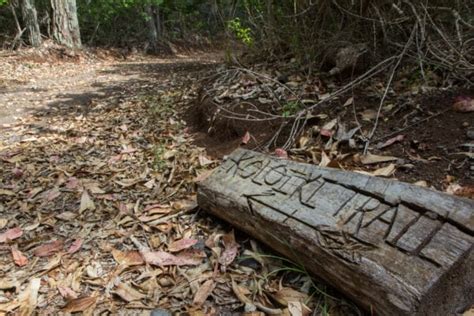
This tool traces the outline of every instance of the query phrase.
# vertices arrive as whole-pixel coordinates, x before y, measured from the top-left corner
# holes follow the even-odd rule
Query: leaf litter
[[[116,313],[124,308],[147,315],[153,308],[196,315],[235,312],[306,315],[307,311],[335,306],[344,300],[333,300],[315,294],[305,273],[295,273],[293,265],[283,258],[263,255],[264,249],[252,240],[217,220],[199,212],[195,200],[195,179],[202,177],[218,165],[218,161],[206,156],[205,150],[194,145],[179,112],[195,95],[198,72],[180,71],[174,65],[171,72],[150,84],[140,82],[125,88],[117,99],[115,95],[92,102],[87,110],[26,117],[10,133],[23,141],[11,142],[8,137],[0,139],[0,253],[1,276],[0,281],[0,314],[17,312],[23,315],[69,313],[81,312],[85,314]],[[278,148],[274,154],[287,158],[287,151]],[[35,128],[38,121],[49,128]],[[249,133],[241,142],[248,143]]]

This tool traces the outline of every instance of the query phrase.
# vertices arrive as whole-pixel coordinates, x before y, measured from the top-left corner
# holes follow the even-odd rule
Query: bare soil
[[[467,135],[469,130],[474,128],[474,113],[460,113],[451,109],[454,100],[458,95],[474,96],[474,90],[434,92],[422,95],[414,95],[408,99],[394,97],[385,104],[395,103],[397,107],[382,116],[372,142],[370,152],[374,154],[394,156],[399,158],[397,169],[393,177],[402,181],[413,183],[426,180],[427,185],[444,191],[449,184],[455,182],[463,186],[474,186],[474,164],[465,153],[470,151],[473,142]],[[279,121],[271,124],[267,121],[253,122],[215,117],[216,108],[207,96],[199,99],[187,112],[187,121],[194,135],[196,144],[206,148],[208,154],[216,158],[221,158],[240,146],[244,146],[250,149],[262,150],[262,145],[268,141],[279,126]],[[350,128],[355,127],[354,111],[352,106],[344,107],[343,103],[350,95],[322,108],[313,114],[325,114],[331,119],[336,117]],[[378,111],[379,99],[365,96],[362,90],[355,97],[356,112],[364,133],[368,134],[373,125],[373,121],[365,121],[360,117],[360,113]],[[403,135],[403,140],[378,150],[376,146],[399,135]],[[345,167],[369,171],[373,171],[376,166],[369,167],[349,161]],[[362,153],[362,148],[352,149],[346,146],[342,153]],[[246,132],[250,132],[251,138],[247,145],[241,144],[242,138]],[[268,105],[258,105],[263,112]],[[246,108],[242,107],[238,112],[245,113]]]

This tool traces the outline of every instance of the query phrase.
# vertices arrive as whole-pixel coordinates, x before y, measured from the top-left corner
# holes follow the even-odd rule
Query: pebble
[[[153,310],[150,314],[150,316],[172,316],[171,312],[167,311],[169,310],[161,309],[157,309]]]
[[[467,137],[472,140],[474,140],[474,129],[469,129],[467,132]]]

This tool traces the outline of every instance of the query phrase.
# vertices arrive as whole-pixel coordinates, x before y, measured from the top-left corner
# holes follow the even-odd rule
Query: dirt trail
[[[0,128],[13,125],[27,115],[38,111],[42,111],[59,106],[85,106],[96,100],[101,99],[139,82],[142,86],[154,83],[157,78],[165,76],[171,72],[178,71],[182,67],[189,67],[193,68],[214,62],[218,56],[214,55],[204,55],[206,56],[180,57],[167,59],[147,58],[138,58],[134,60],[125,60],[121,61],[113,60],[106,61],[94,60],[82,62],[51,63],[47,62],[42,63],[18,61],[14,58],[9,59],[5,58],[0,62]]]

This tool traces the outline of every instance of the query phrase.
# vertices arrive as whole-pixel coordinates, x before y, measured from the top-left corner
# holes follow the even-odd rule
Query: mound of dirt
[[[250,149],[262,150],[266,147],[268,142],[280,126],[282,120],[267,120],[254,111],[257,109],[263,112],[268,111],[271,105],[258,103],[257,101],[235,102],[223,105],[219,105],[214,102],[211,97],[204,95],[201,91],[200,95],[186,112],[185,119],[190,130],[194,135],[195,142],[198,146],[206,148],[208,155],[214,158],[221,158],[231,152],[240,145],[245,145]],[[242,140],[248,131],[250,138],[246,144],[242,144]],[[242,114],[242,119],[225,111],[230,109],[233,113]],[[244,118],[251,114],[262,120]]]

